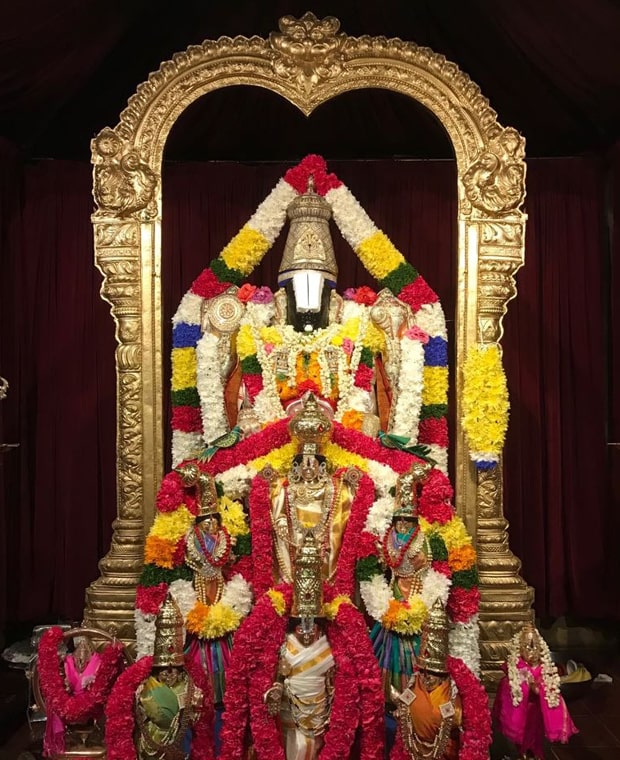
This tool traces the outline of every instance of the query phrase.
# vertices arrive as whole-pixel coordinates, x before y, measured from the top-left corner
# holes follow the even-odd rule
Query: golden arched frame
[[[319,105],[342,93],[361,88],[383,88],[409,96],[428,108],[440,121],[452,141],[458,169],[458,271],[456,396],[460,398],[462,364],[468,348],[477,341],[492,342],[501,340],[503,314],[515,293],[514,274],[523,263],[525,214],[521,211],[525,190],[524,140],[515,129],[502,127],[476,84],[444,57],[412,43],[380,37],[353,38],[339,32],[339,22],[332,17],[320,20],[310,13],[299,19],[281,18],[278,31],[266,38],[222,38],[189,48],[161,65],[134,93],[114,130],[106,127],[92,142],[96,210],[93,216],[96,265],[103,274],[102,297],[109,302],[116,325],[118,513],[110,552],[100,563],[102,575],[87,591],[87,624],[112,629],[123,638],[132,638],[134,590],[142,563],[144,532],[152,520],[156,490],[163,471],[161,290],[160,283],[162,197],[161,192],[161,163],[168,134],[181,113],[196,99],[222,87],[242,84],[263,87],[281,95],[308,116]],[[532,593],[519,576],[520,563],[509,550],[503,513],[501,469],[478,474],[472,466],[459,420],[456,433],[456,506],[475,538],[479,556],[482,597],[481,611],[483,668],[492,680],[516,625],[529,618]]]

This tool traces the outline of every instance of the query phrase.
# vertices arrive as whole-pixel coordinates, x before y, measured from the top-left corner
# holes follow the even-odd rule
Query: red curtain
[[[4,483],[0,505],[2,553],[0,588],[6,584],[6,600],[0,599],[0,619],[14,621],[36,621],[55,616],[78,618],[82,611],[84,589],[97,574],[97,561],[108,549],[115,504],[115,393],[113,325],[108,306],[99,297],[101,278],[93,264],[90,166],[65,162],[46,162],[24,167],[22,184],[0,185],[14,205],[4,226],[0,312],[3,327],[0,345],[0,372],[12,382],[9,398],[2,403],[5,441],[20,441],[20,449],[4,456]],[[614,513],[608,481],[605,434],[605,349],[601,292],[605,285],[602,236],[603,183],[596,165],[584,160],[532,162],[529,168],[527,265],[518,275],[519,296],[506,317],[505,350],[513,407],[506,457],[506,513],[512,524],[511,543],[524,562],[524,577],[537,589],[537,613],[613,615],[619,571],[604,555],[612,540],[609,529]],[[454,164],[450,162],[333,162],[333,166],[371,215],[439,292],[452,327],[456,271],[456,193]],[[163,264],[165,339],[169,346],[169,321],[183,292],[211,256],[215,256],[283,173],[283,165],[179,164],[166,167],[164,185]],[[370,282],[337,233],[333,234],[340,265],[340,288]],[[255,275],[255,280],[274,285],[282,240]],[[0,167],[10,165],[0,154]]]

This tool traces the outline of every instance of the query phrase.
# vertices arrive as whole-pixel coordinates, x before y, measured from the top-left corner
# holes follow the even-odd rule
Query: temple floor
[[[546,760],[620,760],[620,653],[599,652],[591,654],[583,650],[577,658],[598,672],[607,674],[613,678],[612,684],[575,684],[572,694],[566,692],[565,697],[572,717],[580,732],[567,746],[547,746]],[[34,724],[34,738],[25,717],[28,700],[28,686],[22,671],[9,668],[3,661],[0,667],[0,760],[39,760],[41,753],[42,724]],[[512,760],[517,757],[513,748],[500,736],[495,734],[491,753],[491,760]]]

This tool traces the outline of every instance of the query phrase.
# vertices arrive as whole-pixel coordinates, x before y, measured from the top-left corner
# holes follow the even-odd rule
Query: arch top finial
[[[295,81],[300,88],[307,93],[321,81],[332,78],[342,70],[341,51],[347,36],[339,31],[341,22],[332,15],[320,20],[311,12],[306,12],[299,20],[290,15],[280,18],[278,24],[280,31],[270,33],[269,43],[274,55],[273,64],[276,74]]]

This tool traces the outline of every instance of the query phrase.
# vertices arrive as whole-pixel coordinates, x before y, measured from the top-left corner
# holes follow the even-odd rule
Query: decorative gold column
[[[93,142],[93,154],[97,157],[94,192],[99,208],[93,217],[96,265],[104,277],[100,294],[110,305],[116,327],[117,407],[117,518],[113,524],[113,534],[110,551],[98,564],[102,575],[86,591],[85,625],[105,630],[128,642],[134,639],[133,615],[136,588],[143,562],[145,531],[152,521],[155,493],[161,468],[161,446],[152,438],[155,425],[161,427],[161,343],[160,310],[151,308],[159,301],[159,279],[152,270],[152,230],[159,227],[152,222],[156,209],[154,201],[157,182],[155,176],[133,151],[125,146],[111,130],[104,130]],[[142,367],[146,361],[150,371],[145,374]]]

